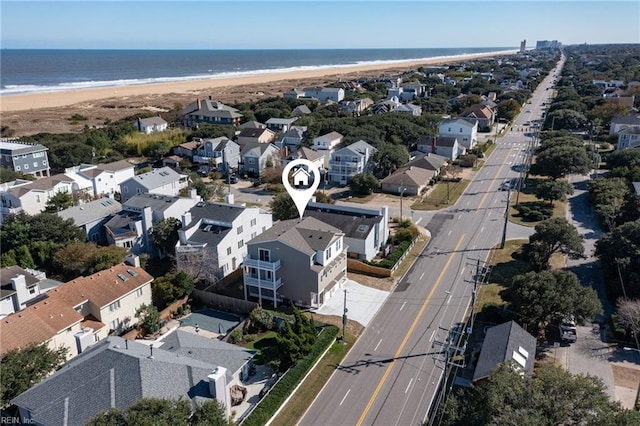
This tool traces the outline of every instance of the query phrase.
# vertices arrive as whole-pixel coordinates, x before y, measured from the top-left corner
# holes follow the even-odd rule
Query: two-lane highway
[[[530,140],[521,133],[513,130],[499,140],[496,148],[455,205],[435,214],[426,226],[432,233],[431,241],[420,257],[389,297],[300,421],[300,425],[421,425],[428,414],[442,377],[444,366],[442,348],[433,342],[446,340],[450,330],[465,317],[472,295],[475,267],[478,260],[485,261],[490,249],[500,241],[503,230],[508,191],[498,190],[503,181],[517,177],[513,167],[525,161]],[[547,89],[544,82],[535,94]]]

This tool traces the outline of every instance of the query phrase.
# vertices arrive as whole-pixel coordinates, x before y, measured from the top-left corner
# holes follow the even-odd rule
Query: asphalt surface
[[[544,89],[552,82],[552,77],[547,77],[524,110],[531,109],[531,113],[523,113],[516,120],[512,130],[498,140],[497,147],[455,205],[445,210],[424,217],[429,221],[420,223],[432,233],[432,239],[418,260],[391,294],[300,421],[299,425],[419,425],[426,419],[440,383],[444,366],[442,348],[434,342],[446,340],[453,326],[464,318],[471,301],[476,263],[485,261],[491,248],[500,242],[503,233],[504,217],[509,192],[498,189],[504,180],[515,178],[519,175],[511,167],[525,161],[527,151],[533,142],[524,123],[541,115],[541,102],[547,102],[552,91]]]

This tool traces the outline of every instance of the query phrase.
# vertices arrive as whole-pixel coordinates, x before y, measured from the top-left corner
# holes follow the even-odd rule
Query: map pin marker
[[[318,167],[311,161],[304,159],[296,159],[286,165],[282,173],[282,181],[285,188],[297,207],[301,219],[307,205],[313,196],[319,185],[321,176]],[[293,180],[293,187],[289,181],[289,173],[294,170],[292,174]]]

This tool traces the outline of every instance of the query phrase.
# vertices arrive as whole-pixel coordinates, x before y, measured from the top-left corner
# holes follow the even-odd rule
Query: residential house
[[[302,142],[304,138],[307,128],[306,126],[292,126],[289,130],[282,135],[280,139],[276,142],[276,146],[281,149],[285,148],[294,149],[298,147]]]
[[[72,194],[77,190],[77,185],[73,179],[64,174],[59,174],[46,177],[33,181],[27,181],[23,180],[17,181],[4,192],[0,194],[0,201],[2,205],[0,212],[3,216],[9,214],[17,213],[21,211],[33,215],[43,212],[49,199],[61,192]]]
[[[443,136],[455,137],[458,141],[459,145],[467,150],[474,148],[477,144],[478,121],[462,118],[454,118],[452,119],[447,119],[440,123],[438,135]]]
[[[284,167],[290,162],[297,159],[305,159],[310,161],[316,165],[322,174],[325,169],[325,158],[327,155],[325,151],[313,151],[312,149],[305,147],[300,147],[295,153],[287,157],[283,162],[282,166]]]
[[[478,123],[478,130],[486,130],[490,129],[493,124],[495,120],[495,115],[493,110],[487,106],[483,104],[476,104],[470,106],[463,111],[460,116],[463,118],[474,120]]]
[[[345,96],[345,92],[343,88],[325,87],[309,87],[303,89],[304,93],[304,97],[317,99],[320,103],[324,103],[328,101],[339,102],[343,100]]]
[[[71,207],[61,211],[57,212],[57,215],[64,219],[70,219],[74,222],[76,226],[83,230],[89,241],[101,244],[106,242],[106,236],[104,226],[114,215],[121,211],[122,205],[113,199],[109,198],[102,198],[80,205]]]
[[[347,248],[344,242],[344,233],[339,229],[324,223],[312,217],[305,217],[300,220],[296,219],[279,222],[247,243],[247,255],[243,262],[244,298],[273,301],[274,306],[289,301],[301,306],[320,307],[339,290],[346,281]]]
[[[0,355],[14,349],[23,348],[31,344],[46,344],[51,350],[62,346],[68,349],[68,358],[72,358],[85,350],[99,340],[105,339],[110,333],[119,333],[137,324],[135,312],[143,304],[151,304],[151,284],[153,277],[140,267],[134,258],[130,257],[130,264],[122,263],[89,276],[77,278],[47,292],[45,298],[21,310],[2,319],[0,334],[2,344]]]
[[[620,150],[632,148],[640,148],[640,127],[630,127],[621,130],[618,134],[617,150]]]
[[[343,137],[344,136],[337,132],[330,132],[330,133],[323,135],[317,137],[313,139],[311,148],[314,150],[326,150],[331,151],[335,149],[342,141]]]
[[[266,129],[254,128],[244,128],[237,134],[236,138],[236,142],[242,147],[248,143],[271,143],[275,138],[275,134],[272,130],[265,128]]]
[[[120,160],[115,162],[95,164],[83,164],[65,169],[65,175],[71,178],[77,185],[77,190],[88,195],[92,198],[107,196],[113,196],[113,194],[121,192],[120,184],[125,181],[135,176],[134,165],[125,160]]]
[[[193,158],[193,163],[207,164],[219,171],[226,172],[237,169],[240,161],[240,153],[241,149],[239,144],[225,137],[219,137],[212,139],[205,139],[197,149],[196,154]]]
[[[192,161],[194,156],[195,156],[198,148],[202,143],[202,139],[198,139],[178,145],[173,150],[174,154]]]
[[[263,173],[265,168],[270,167],[277,167],[280,163],[280,150],[274,144],[252,143],[247,143],[240,153],[241,162],[240,167],[240,171],[243,173],[259,176]]]
[[[434,171],[414,166],[407,166],[398,169],[392,174],[381,181],[381,190],[386,193],[397,194],[402,196],[407,195],[411,195],[415,196],[421,194],[427,187],[432,178],[438,174]]]
[[[183,226],[178,232],[179,240],[176,246],[176,257],[178,270],[186,268],[193,260],[194,254],[199,256],[201,262],[206,262],[206,267],[203,267],[201,279],[214,281],[228,275],[239,267],[247,253],[246,243],[271,228],[273,221],[271,214],[259,208],[220,203],[211,203],[199,202],[181,217]]]
[[[421,106],[410,103],[406,104],[401,104],[392,112],[406,114],[413,116],[420,116],[422,113],[422,108]]]
[[[513,362],[515,367],[524,374],[530,375],[533,371],[536,352],[537,339],[526,331],[514,321],[510,321],[487,329],[475,370],[473,376],[473,382],[485,379],[501,364],[509,361]]]
[[[356,115],[359,115],[365,111],[373,106],[374,102],[369,98],[360,98],[362,99],[357,99],[353,101],[341,101],[341,107],[342,111]]]
[[[271,118],[266,121],[267,128],[272,131],[277,133],[278,131],[283,133],[288,131],[292,126],[294,122],[298,120],[298,117],[294,117],[290,118]]]
[[[374,114],[381,114],[393,112],[401,105],[398,98],[394,96],[390,99],[377,103],[373,105],[372,110]]]
[[[183,160],[183,158],[177,155],[172,155],[162,159],[162,166],[165,167],[169,167],[175,170],[179,170],[180,168],[181,163]]]
[[[134,126],[137,130],[139,132],[148,134],[165,131],[168,127],[168,123],[163,119],[159,116],[155,117],[143,118],[138,118],[134,124]]]
[[[239,126],[240,129],[250,128],[257,129],[266,129],[267,125],[266,124],[255,121],[247,121]]]
[[[427,135],[425,136],[421,136],[417,145],[417,150],[423,153],[430,153],[439,155],[445,157],[449,160],[455,160],[466,151],[460,146],[456,137],[444,136],[437,137],[435,136]]]
[[[612,135],[620,132],[626,129],[630,129],[632,128],[636,129],[640,129],[640,115],[634,115],[612,117],[610,124],[610,130],[609,134]]]
[[[226,105],[220,102],[214,101],[211,98],[203,100],[198,99],[194,102],[190,104],[183,110],[184,114],[184,121],[186,126],[192,126],[198,123],[233,125],[235,126],[239,125],[243,115],[239,113],[237,109]]]
[[[311,202],[307,205],[304,215],[306,217],[312,217],[322,222],[341,230],[344,234],[344,244],[347,248],[347,255],[352,258],[371,260],[386,246],[389,235],[389,214],[388,207],[384,206],[377,210],[359,208],[321,203]]]
[[[401,82],[400,86],[405,94],[411,95],[415,98],[423,97],[425,93],[425,88],[426,88],[425,84],[421,83],[418,81],[410,81],[408,82]],[[410,98],[406,100],[411,100]]]
[[[153,194],[177,196],[181,189],[188,187],[188,176],[180,174],[168,167],[163,167],[146,173],[140,174],[128,179],[121,183],[121,199],[124,203],[133,196],[148,193]]]
[[[429,153],[418,156],[407,163],[406,166],[413,166],[432,171],[437,175],[439,174],[443,166],[447,164],[448,160],[446,157],[432,153]]]
[[[41,279],[40,274],[46,275],[38,271],[30,270],[26,270],[18,266],[11,266],[0,269],[0,317],[4,317],[19,311],[25,308],[30,304],[35,302],[40,296],[43,291],[40,286]]]
[[[56,372],[10,401],[18,407],[22,423],[44,425],[84,425],[99,413],[115,409],[122,411],[144,398],[154,398],[189,401],[193,407],[206,401],[217,400],[225,407],[227,418],[231,415],[233,400],[231,394],[248,377],[255,351],[178,329],[164,336],[163,340],[150,345],[112,335],[98,343]]]
[[[374,152],[378,151],[374,147],[364,141],[361,140],[343,148],[331,152],[329,164],[329,181],[345,185],[357,174],[364,173],[371,171]]]
[[[37,177],[50,176],[50,171],[49,162],[47,153],[48,148],[42,145],[29,143],[11,139],[0,139],[0,167],[7,168],[25,174],[33,175]]]
[[[152,255],[156,254],[151,244],[150,232],[154,225],[163,220],[171,218],[181,220],[182,216],[202,200],[197,194],[195,189],[191,189],[189,197],[183,197],[152,194],[142,194],[131,197],[122,205],[122,209],[110,218],[104,225],[108,244],[128,248],[135,254],[146,253]]]
[[[616,96],[609,97],[607,98],[607,102],[614,105],[619,105],[623,106],[629,110],[631,110],[634,108],[635,100],[635,95],[627,96],[620,96],[616,95]]]
[[[310,114],[312,113],[308,106],[304,105],[298,105],[293,109],[291,113],[292,117],[298,117]]]
[[[300,90],[295,88],[292,89],[284,93],[283,96],[284,98],[293,99],[297,99],[304,98],[306,95],[305,91]]]

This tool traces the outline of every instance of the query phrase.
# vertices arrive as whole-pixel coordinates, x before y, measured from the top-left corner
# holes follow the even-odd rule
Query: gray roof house
[[[33,270],[26,270],[18,266],[5,267],[0,269],[0,317],[4,317],[13,313],[19,311],[27,306],[40,296],[43,291],[40,286],[40,281],[47,276],[44,273]]]
[[[381,190],[386,193],[396,194],[404,196],[407,195],[419,195],[427,187],[431,180],[436,175],[435,171],[413,166],[407,166],[396,170],[395,172],[381,181]]]
[[[231,410],[231,387],[247,377],[250,365],[255,352],[223,342],[183,331],[179,329],[151,346],[112,335],[97,343],[69,362],[66,366],[12,400],[19,409],[20,415],[25,421],[41,425],[82,425],[101,411],[107,411],[112,408],[124,410],[142,398],[184,399],[194,404],[216,399],[225,405],[228,417]]]
[[[248,121],[238,126],[240,127],[238,128],[244,129],[246,128],[263,129],[267,128],[266,124],[261,123],[257,121]]]
[[[243,262],[244,300],[251,298],[260,302],[267,300],[276,305],[290,301],[300,306],[319,307],[336,294],[340,287],[346,282],[347,248],[344,242],[344,233],[339,229],[312,217],[305,217],[300,220],[296,219],[278,222],[272,227],[247,243],[247,254]]]
[[[513,361],[518,368],[526,374],[532,374],[536,351],[536,338],[526,331],[514,321],[510,321],[490,328],[487,330],[475,370],[473,377],[474,382],[487,378],[496,367],[500,364],[509,361]]]
[[[311,114],[311,110],[305,105],[299,105],[293,109],[291,115],[294,117],[299,117],[299,116]]]
[[[161,132],[167,129],[168,123],[163,119],[159,116],[155,117],[143,118],[138,118],[134,124],[134,126],[138,131],[143,133],[150,134],[156,132]]]
[[[347,247],[349,257],[372,260],[386,244],[389,236],[389,230],[388,226],[389,218],[388,206],[384,206],[379,210],[368,209],[322,203],[310,202],[305,211],[304,216],[316,218],[322,222],[341,230],[344,234],[344,243]]]
[[[280,148],[288,147],[290,149],[298,147],[302,142],[304,138],[307,128],[306,126],[292,126],[289,130],[283,133],[280,139],[276,142],[276,146]]]
[[[214,101],[211,98],[203,100],[198,99],[194,102],[190,104],[183,110],[184,114],[184,121],[186,126],[191,126],[201,122],[212,124],[239,125],[243,115],[239,113],[237,109],[224,104],[220,102]]]
[[[423,153],[431,153],[445,157],[449,160],[454,160],[466,152],[465,148],[460,146],[456,137],[452,136],[441,136],[437,137],[435,136],[427,135],[425,136],[421,136],[417,145],[417,150]]]
[[[612,135],[616,133],[619,133],[624,130],[635,129],[640,128],[640,115],[636,114],[635,115],[617,116],[612,118],[610,124],[610,129],[609,134]]]
[[[298,120],[298,117],[294,117],[290,118],[271,118],[266,121],[267,128],[275,132],[285,132],[290,129],[294,122]]]
[[[178,195],[180,190],[188,186],[188,176],[179,174],[169,167],[163,167],[146,173],[140,174],[128,179],[120,184],[121,192],[121,199],[124,203],[133,196],[147,193],[176,196]]]
[[[371,168],[374,154],[377,150],[372,146],[364,141],[360,140],[352,144],[337,150],[331,152],[329,164],[329,181],[345,185],[357,174],[369,172]]]
[[[406,164],[407,168],[413,166],[436,172],[437,175],[443,166],[449,161],[446,157],[439,155],[430,153],[426,153],[415,158]]]
[[[106,236],[104,228],[104,224],[112,217],[122,209],[122,205],[113,199],[109,198],[102,198],[93,201],[66,209],[58,212],[57,215],[64,219],[71,219],[77,227],[81,228],[87,236],[87,240],[98,243],[102,243],[106,241]]]
[[[239,144],[225,137],[220,137],[216,138],[203,140],[197,149],[193,159],[194,163],[208,164],[219,171],[227,171],[237,169],[240,159],[240,148]]]
[[[268,165],[269,161],[276,167],[280,162],[280,150],[274,144],[268,143],[247,143],[240,153],[241,162],[240,166],[240,171],[246,174],[256,175],[260,175]]]
[[[8,168],[21,173],[33,175],[37,177],[50,176],[50,170],[47,152],[48,148],[42,145],[29,143],[11,139],[0,139],[0,167]]]

